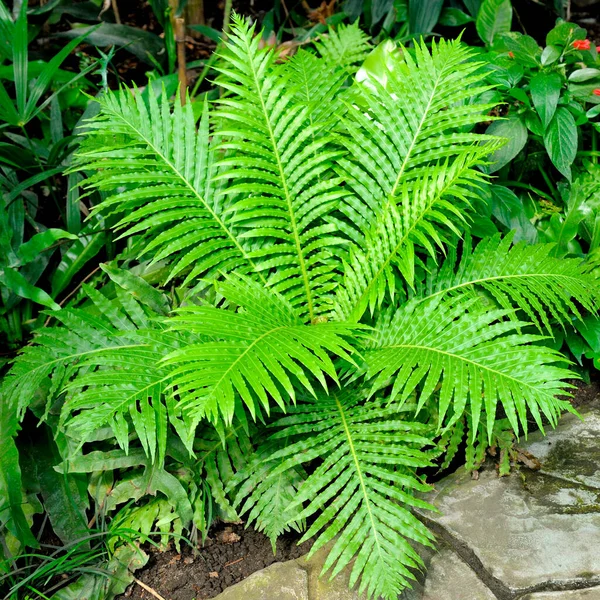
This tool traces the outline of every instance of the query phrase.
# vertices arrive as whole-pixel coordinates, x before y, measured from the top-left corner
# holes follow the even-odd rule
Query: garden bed
[[[169,600],[207,600],[216,596],[228,587],[241,581],[250,575],[276,562],[281,562],[298,558],[307,552],[311,546],[310,541],[297,546],[298,535],[285,535],[278,540],[275,555],[268,537],[252,529],[245,529],[243,525],[226,525],[220,524],[213,529],[203,547],[195,551],[186,545],[182,545],[180,554],[175,548],[165,552],[153,551],[146,567],[136,574],[137,578]],[[121,598],[133,600],[149,600],[153,596],[137,583],[133,583]]]
[[[275,555],[267,536],[250,528],[246,530],[243,525],[219,524],[213,528],[204,546],[195,551],[187,545],[182,545],[181,552],[171,549],[164,552],[152,549],[150,560],[144,569],[135,574],[138,579],[168,600],[210,600],[229,587],[238,583],[250,575],[275,563],[296,559],[308,552],[312,544],[308,542],[298,545],[299,536],[290,533],[278,539]],[[600,405],[600,382],[594,380],[588,384],[579,384],[572,400],[573,407],[581,411]],[[137,583],[133,583],[120,600],[150,600],[153,596]],[[434,478],[437,482],[452,471],[452,466],[447,472],[437,474]],[[489,469],[494,467],[489,460]]]

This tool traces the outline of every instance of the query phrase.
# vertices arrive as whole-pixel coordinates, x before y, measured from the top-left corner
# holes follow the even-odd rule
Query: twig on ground
[[[167,600],[152,588],[140,580],[135,577],[133,577],[134,582],[136,583],[146,591],[156,598],[158,600]]]

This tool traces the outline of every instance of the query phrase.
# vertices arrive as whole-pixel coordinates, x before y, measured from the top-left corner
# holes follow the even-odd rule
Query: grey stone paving
[[[587,411],[583,422],[571,415],[564,417],[556,431],[548,431],[547,437],[536,434],[520,445],[542,461],[542,470],[532,471],[524,468],[500,479],[492,469],[482,471],[477,481],[461,469],[438,483],[428,500],[441,510],[440,515],[429,513],[421,515],[439,539],[438,552],[426,556],[427,571],[411,590],[405,591],[399,600],[600,600],[600,409]],[[216,600],[364,600],[347,586],[348,572],[341,573],[332,582],[318,577],[326,552],[319,552],[308,563],[304,558],[272,566],[225,591]]]

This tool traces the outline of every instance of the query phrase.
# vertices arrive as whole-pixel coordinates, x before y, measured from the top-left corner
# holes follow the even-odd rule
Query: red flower
[[[592,93],[597,96],[600,96],[600,88],[597,88],[593,90]]]
[[[591,46],[591,44],[590,40],[586,39],[584,40],[575,40],[572,44],[573,47],[577,50],[589,50]]]
[[[509,58],[514,59],[515,55],[514,56],[514,52],[510,51],[508,53]]]
[[[596,46],[596,50],[599,54],[600,52],[600,46]]]

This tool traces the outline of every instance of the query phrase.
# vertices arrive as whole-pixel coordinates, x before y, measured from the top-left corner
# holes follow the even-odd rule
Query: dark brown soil
[[[572,383],[577,386],[577,390],[574,390],[571,403],[575,409],[579,410],[583,408],[596,407],[600,405],[600,381],[596,377],[596,373],[592,372],[593,377],[591,383],[587,384],[580,381],[573,381]]]
[[[307,552],[311,546],[310,542],[297,546],[298,537],[290,535],[281,537],[277,543],[277,551],[274,556],[270,542],[266,536],[251,529],[246,529],[241,525],[215,526],[204,546],[195,551],[188,546],[182,547],[181,554],[174,550],[163,552],[152,552],[148,565],[136,575],[142,582],[156,591],[167,600],[206,600],[215,597],[227,587],[239,582],[251,574],[274,563],[298,558]],[[153,596],[135,582],[119,600],[153,600]]]

